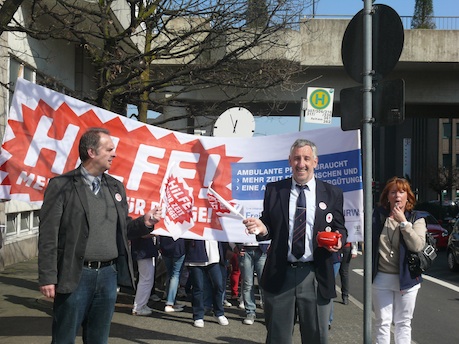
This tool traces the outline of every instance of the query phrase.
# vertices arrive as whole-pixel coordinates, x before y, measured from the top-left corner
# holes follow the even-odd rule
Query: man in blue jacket
[[[271,240],[261,280],[261,284],[264,294],[264,307],[267,331],[266,343],[292,343],[292,337],[295,321],[299,319],[302,343],[313,343],[328,344],[328,324],[332,298],[336,297],[333,263],[333,253],[339,251],[347,238],[347,231],[344,225],[343,204],[343,192],[339,188],[314,178],[314,170],[318,163],[317,146],[309,140],[300,139],[295,141],[290,150],[289,161],[293,174],[291,178],[267,184],[264,198],[263,209],[260,219],[250,218],[243,221],[249,233],[257,234],[257,241]],[[319,247],[317,237],[319,232],[337,232],[342,235],[336,244]],[[297,223],[296,218],[301,219],[301,224]]]

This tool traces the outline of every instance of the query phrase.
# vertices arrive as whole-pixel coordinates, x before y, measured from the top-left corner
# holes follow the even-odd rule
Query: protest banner
[[[135,217],[142,215],[153,206],[168,200],[163,204],[176,207],[165,211],[165,219],[156,225],[154,232],[161,235],[198,239],[211,239],[234,242],[256,241],[254,235],[248,235],[242,223],[242,217],[260,217],[266,183],[290,177],[291,169],[288,163],[289,148],[297,138],[306,138],[316,143],[319,150],[319,163],[316,169],[316,177],[342,188],[344,192],[344,212],[350,241],[363,241],[363,200],[360,141],[358,131],[343,131],[337,127],[312,131],[262,137],[230,138],[198,136],[176,132],[142,123],[110,112],[29,82],[19,79],[17,83],[5,133],[0,158],[0,199],[12,199],[41,204],[49,179],[79,166],[78,144],[81,136],[88,127],[104,127],[110,130],[117,154],[108,173],[123,182],[126,188],[130,216]],[[216,194],[231,205],[235,205],[242,216],[224,216],[215,209],[215,197],[209,202],[208,189],[211,184]]]

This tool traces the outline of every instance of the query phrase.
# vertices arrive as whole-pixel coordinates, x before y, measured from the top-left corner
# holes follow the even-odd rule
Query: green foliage
[[[267,5],[265,0],[248,0],[248,5],[246,18],[247,26],[253,28],[263,28],[269,22]]]
[[[433,18],[434,13],[433,6],[433,0],[416,0],[414,13],[411,24],[411,29],[435,29],[436,27]]]

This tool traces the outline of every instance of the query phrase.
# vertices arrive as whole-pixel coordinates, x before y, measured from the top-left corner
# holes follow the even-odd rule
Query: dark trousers
[[[52,343],[74,343],[81,325],[83,329],[83,342],[90,344],[94,343],[101,344],[108,343],[109,331],[117,296],[117,272],[114,264],[113,265],[97,269],[83,268],[79,284],[77,288],[74,292],[67,294],[57,294],[54,303],[53,310]]]
[[[267,333],[266,344],[291,344],[295,322],[297,317],[300,325],[301,336],[303,344],[328,344],[328,324],[331,307],[331,300],[322,298],[318,291],[318,287],[313,266],[296,267],[286,267],[286,274],[284,283],[281,289],[278,293],[271,293],[264,290],[264,307]]]
[[[348,297],[349,295],[349,268],[352,257],[351,252],[352,248],[349,244],[349,246],[344,246],[342,249],[342,255],[343,253],[341,264],[339,271],[341,283],[341,293],[343,298]]]
[[[206,285],[205,281],[206,277],[210,280],[210,284],[213,310],[216,317],[224,315],[223,303],[222,300],[224,286],[223,288],[222,274],[220,264],[215,263],[205,266],[189,266],[192,282],[192,297],[193,320],[203,319],[205,311],[205,285]]]

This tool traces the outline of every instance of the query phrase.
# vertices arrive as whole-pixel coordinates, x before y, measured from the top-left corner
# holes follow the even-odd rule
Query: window
[[[17,230],[16,227],[16,220],[17,214],[15,213],[11,213],[13,214],[7,214],[7,224],[6,233],[7,235],[12,234],[16,234]]]
[[[451,167],[452,165],[452,159],[451,154],[443,154],[443,164],[442,162],[443,167]]]
[[[459,138],[459,123],[456,123],[456,138]]]
[[[33,216],[32,223],[32,229],[37,229],[38,231],[39,223],[39,210],[36,210],[32,212],[32,218]]]
[[[64,85],[53,78],[46,75],[28,65],[17,58],[11,56],[10,60],[9,73],[9,84],[10,88],[9,97],[9,105],[11,106],[14,91],[16,83],[18,78],[22,78],[31,82],[35,82],[39,85],[49,88],[58,92],[66,94],[71,96],[73,95],[72,91],[64,86]]]
[[[9,105],[11,106],[14,90],[16,83],[17,79],[20,77],[32,82],[34,81],[34,70],[30,66],[26,65],[22,62],[15,58],[10,58],[9,77],[10,92]]]
[[[452,127],[450,122],[446,123],[443,123],[443,138],[446,138],[450,139],[451,137],[451,131]]]
[[[29,213],[24,212],[19,214],[20,220],[20,232],[28,231],[30,228],[30,220],[29,222],[30,217],[30,213]]]
[[[38,219],[39,210],[32,211],[27,211],[14,213],[10,213],[6,215],[7,220],[6,231],[6,236],[20,235],[24,235],[33,234],[38,232],[38,225],[39,217]]]

